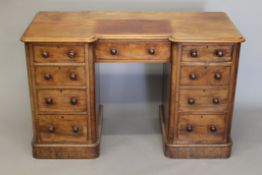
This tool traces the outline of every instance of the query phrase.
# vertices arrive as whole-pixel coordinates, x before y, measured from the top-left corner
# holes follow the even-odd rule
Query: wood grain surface
[[[112,12],[100,11],[89,11],[87,12],[39,12],[35,17],[30,25],[22,37],[21,40],[25,42],[92,42],[98,39],[170,39],[171,41],[182,42],[240,42],[245,41],[243,37],[230,20],[225,13],[219,12],[188,12],[184,13],[178,12],[122,12],[116,11]]]

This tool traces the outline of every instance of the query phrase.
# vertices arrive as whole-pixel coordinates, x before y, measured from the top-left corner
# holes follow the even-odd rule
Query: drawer
[[[57,89],[53,90],[47,89],[42,89],[37,91],[38,104],[38,108],[40,113],[54,113],[52,112],[61,113],[68,113],[85,112],[87,111],[86,92],[86,90],[84,89],[71,90],[67,89]]]
[[[224,115],[180,115],[178,121],[178,135],[177,133],[179,143],[197,143],[195,144],[202,143],[220,143],[224,142],[225,136],[225,119]]]
[[[36,85],[41,86],[60,86],[58,85],[65,86],[85,86],[86,84],[86,77],[85,68],[82,66],[36,66],[35,69]]]
[[[170,42],[166,41],[141,41],[137,40],[133,41],[119,40],[101,40],[96,43],[95,50],[95,56],[97,60],[104,60],[102,59],[109,60],[121,59],[125,60],[129,59],[138,60],[169,60],[170,58],[171,46]]]
[[[87,126],[88,126],[87,116],[83,115],[39,115],[37,119],[38,125],[38,131],[39,139],[41,143],[85,143],[89,140],[87,136],[88,130]]]
[[[232,45],[186,45],[182,46],[182,61],[189,62],[224,62],[231,61],[232,59]]]
[[[185,112],[189,111],[194,112],[224,112],[227,110],[228,96],[228,90],[225,88],[214,89],[209,88],[205,89],[204,88],[202,89],[182,89],[180,90],[179,99],[179,111],[183,111]]]
[[[35,45],[33,46],[34,60],[35,62],[44,63],[58,63],[60,62],[65,63],[84,62],[84,58],[85,54],[84,49],[84,45]]]
[[[201,86],[212,85],[216,86],[217,85],[219,86],[228,85],[230,81],[231,66],[205,66],[185,65],[181,67],[181,74],[180,81],[182,86],[194,86],[196,85]]]

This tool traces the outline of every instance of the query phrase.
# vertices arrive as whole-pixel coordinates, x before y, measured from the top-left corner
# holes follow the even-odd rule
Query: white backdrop
[[[261,1],[257,0],[179,0],[94,0],[47,0],[43,1],[29,0],[0,0],[0,75],[1,79],[0,94],[0,156],[0,171],[10,174],[29,174],[33,173],[64,174],[100,174],[104,173],[111,174],[155,174],[188,173],[192,170],[196,174],[221,174],[224,170],[230,174],[262,174],[260,165],[262,150],[261,124],[262,100],[262,63],[261,59],[262,51],[261,39],[262,23]],[[82,10],[121,10],[144,11],[222,11],[226,12],[245,37],[247,41],[242,45],[233,128],[232,133],[235,144],[232,157],[228,160],[215,160],[211,161],[205,160],[168,160],[162,154],[160,132],[158,124],[158,107],[161,97],[161,80],[162,66],[158,64],[101,64],[101,89],[102,101],[105,105],[102,153],[100,158],[92,161],[37,161],[31,158],[30,140],[32,136],[31,119],[25,57],[23,45],[19,39],[37,11],[78,11]],[[250,172],[247,167],[257,171]]]

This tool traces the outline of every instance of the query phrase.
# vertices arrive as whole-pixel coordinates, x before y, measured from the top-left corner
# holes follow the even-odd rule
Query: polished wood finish
[[[243,37],[224,13],[216,12],[188,13],[158,12],[39,12],[25,32],[21,39],[25,43],[31,102],[33,127],[33,139],[32,144],[34,157],[39,158],[65,159],[74,158],[96,158],[99,154],[99,149],[101,133],[102,109],[100,104],[99,63],[133,62],[150,63],[163,63],[163,89],[162,104],[159,111],[165,155],[171,158],[225,158],[230,156],[232,142],[230,137],[238,64],[239,60],[240,44],[244,41]]]

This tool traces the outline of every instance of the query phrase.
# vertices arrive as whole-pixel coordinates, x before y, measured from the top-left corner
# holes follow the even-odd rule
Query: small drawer
[[[120,40],[101,40],[96,43],[95,50],[95,56],[97,60],[113,60],[117,59],[128,60],[156,60],[154,61],[163,60],[169,60],[170,58],[171,46],[170,42],[166,41],[142,41],[136,40],[132,41]]]
[[[223,143],[225,139],[225,119],[224,115],[181,115],[179,116],[178,125],[178,137],[177,139],[179,143],[193,143],[197,144],[202,143]]]
[[[67,113],[86,112],[87,110],[86,93],[85,89],[72,90],[66,89],[57,89],[53,90],[47,89],[42,89],[37,91],[38,104],[38,108],[40,113],[54,113],[52,112],[59,113]]]
[[[180,81],[182,86],[197,86],[216,85],[221,86],[230,84],[229,83],[230,79],[231,66],[199,66],[189,65],[191,66],[185,65],[187,66],[181,66],[181,76]]]
[[[182,46],[182,61],[189,62],[227,62],[232,60],[232,45],[216,45],[218,46],[210,45],[186,45]]]
[[[189,112],[187,111],[196,112],[225,112],[227,109],[228,94],[228,90],[225,88],[215,89],[211,88],[203,89],[205,88],[201,89],[182,89],[180,90],[179,99],[179,111],[184,112]]]
[[[87,129],[88,123],[87,116],[83,115],[39,115],[37,119],[38,125],[38,130],[37,134],[39,135],[39,139],[41,143],[86,143],[88,140],[88,127]]]
[[[35,67],[36,85],[39,86],[85,86],[86,84],[86,77],[85,68],[82,66],[37,66]]]
[[[34,57],[34,61],[40,63],[60,63],[58,62],[65,63],[75,63],[73,62],[79,63],[84,62],[84,45],[34,45],[33,48]]]

